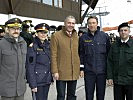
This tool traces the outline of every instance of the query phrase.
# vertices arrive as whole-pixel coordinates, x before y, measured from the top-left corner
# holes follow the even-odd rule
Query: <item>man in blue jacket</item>
[[[94,93],[95,87],[96,85],[96,94],[97,100],[104,100],[105,89],[106,83],[106,60],[107,56],[110,46],[109,36],[105,33],[101,31],[100,30],[98,27],[98,21],[97,17],[93,16],[91,16],[87,19],[88,27],[88,32],[82,35],[79,40],[79,52],[81,64],[81,71],[82,69],[81,77],[83,77],[84,75],[85,84],[86,100],[93,100]]]

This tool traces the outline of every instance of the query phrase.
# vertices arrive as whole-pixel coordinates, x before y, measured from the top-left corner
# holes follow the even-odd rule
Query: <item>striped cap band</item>
[[[8,27],[21,27],[23,25],[19,23],[13,23],[11,24],[7,24]]]

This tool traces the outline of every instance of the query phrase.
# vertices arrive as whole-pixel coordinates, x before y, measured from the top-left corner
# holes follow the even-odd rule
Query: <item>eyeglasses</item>
[[[19,28],[11,27],[10,29],[14,31],[21,31],[21,28],[17,27]]]

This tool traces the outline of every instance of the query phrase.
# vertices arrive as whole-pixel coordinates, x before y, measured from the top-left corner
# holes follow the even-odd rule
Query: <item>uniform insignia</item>
[[[92,40],[86,40],[83,42],[92,42]]]
[[[3,28],[1,27],[0,27],[1,30]]]
[[[18,21],[17,17],[16,19],[15,17],[15,21]]]
[[[33,47],[33,43],[32,42],[29,46],[29,47]]]
[[[39,48],[37,48],[37,51],[43,51],[43,49]]]

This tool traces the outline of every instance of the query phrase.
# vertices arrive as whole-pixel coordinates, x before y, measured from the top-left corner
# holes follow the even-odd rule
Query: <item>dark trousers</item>
[[[93,100],[94,96],[94,91],[96,86],[96,96],[97,100],[104,100],[105,93],[106,79],[106,75],[104,74],[98,74],[96,75],[95,73],[91,72],[85,72],[84,81],[85,79],[85,86],[86,100]]]
[[[37,88],[37,92],[35,93],[36,97],[36,100],[47,100],[48,96],[48,93],[50,85],[46,85],[44,86],[38,86]]]
[[[56,82],[57,96],[57,100],[65,100],[65,96],[66,86],[67,84],[67,95],[66,100],[76,100],[76,98],[75,94],[76,88],[77,80],[73,81],[65,81],[57,80]]]
[[[126,100],[133,100],[133,85],[122,85],[114,84],[114,100],[125,100],[126,97]]]
[[[1,100],[24,100],[24,95],[20,95],[22,96],[9,97],[1,96]]]

